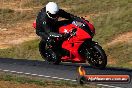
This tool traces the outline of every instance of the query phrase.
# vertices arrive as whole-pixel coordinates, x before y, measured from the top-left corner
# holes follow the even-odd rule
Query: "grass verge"
[[[13,59],[17,58],[15,59],[20,59],[24,58],[22,59],[35,60],[43,60],[40,55],[39,52],[38,48],[39,40],[32,40],[34,41],[29,41],[16,46],[14,46],[11,48],[5,49],[1,49],[0,52],[0,57],[3,58],[15,58]]]
[[[5,9],[1,9],[0,7],[0,21],[1,25],[4,25],[2,26],[7,27],[8,25],[12,26],[10,25],[15,24],[19,22],[19,23],[22,22],[29,20],[34,18],[35,20],[36,15],[35,11],[26,12],[16,11],[12,9],[7,8]]]
[[[106,48],[106,51],[108,55],[108,59],[110,59],[116,62],[112,64],[108,64],[111,66],[116,67],[126,68],[130,68],[131,70],[132,66],[132,53],[131,55],[132,51],[132,44],[130,43],[118,43],[113,46],[110,46]]]
[[[8,88],[9,84],[11,88],[19,88],[17,87],[22,88],[22,87],[26,88],[30,87],[35,88],[61,88],[59,87],[64,88],[95,88],[97,87],[90,84],[91,85],[85,85],[81,86],[75,83],[70,82],[66,81],[52,81],[40,79],[33,77],[28,77],[22,76],[22,75],[18,77],[18,75],[14,75],[10,74],[0,73],[0,83],[4,83],[5,84],[0,84],[1,87],[4,86],[4,88]]]
[[[114,39],[114,38],[120,34],[124,34],[123,33],[132,31],[132,22],[131,18],[132,19],[131,15],[132,15],[131,11],[132,9],[127,8],[129,7],[125,7],[123,8],[118,8],[112,11],[107,14],[102,14],[99,16],[95,18],[93,18],[95,27],[96,29],[96,35],[94,39],[101,43],[102,44],[108,43],[109,42]]]

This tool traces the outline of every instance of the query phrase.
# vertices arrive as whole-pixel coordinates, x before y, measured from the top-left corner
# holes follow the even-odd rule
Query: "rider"
[[[57,34],[58,35],[61,37],[63,37],[68,38],[70,35],[68,33],[62,36],[60,35],[59,35],[58,31],[58,30],[57,26],[58,28],[61,24],[61,21],[59,24],[58,18],[60,17],[68,19],[69,21],[78,20],[76,21],[81,21],[81,18],[73,15],[64,11],[65,10],[60,9],[56,3],[54,2],[50,2],[43,8],[42,8],[37,17],[36,22],[36,34],[41,37],[44,42],[50,43],[52,42],[52,38],[50,38],[50,35],[55,34]]]

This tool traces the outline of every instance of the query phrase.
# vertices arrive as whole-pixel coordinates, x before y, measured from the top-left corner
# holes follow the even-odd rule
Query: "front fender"
[[[93,46],[98,44],[99,43],[91,40],[93,39],[89,39],[83,42],[85,43],[82,43],[86,46]]]
[[[94,46],[99,44],[97,43],[99,42],[92,41],[92,39],[87,39],[89,40],[85,40],[80,47],[79,46],[78,52],[84,52],[82,51],[86,50],[86,47],[88,49],[89,47],[89,49]]]

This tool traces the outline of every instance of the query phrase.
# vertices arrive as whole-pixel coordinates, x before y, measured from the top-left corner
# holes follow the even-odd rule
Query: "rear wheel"
[[[53,53],[53,50],[49,48],[47,48],[47,44],[43,41],[41,40],[39,44],[39,51],[41,55],[44,60],[50,63],[57,64],[59,64],[61,62],[60,59],[54,51]]]

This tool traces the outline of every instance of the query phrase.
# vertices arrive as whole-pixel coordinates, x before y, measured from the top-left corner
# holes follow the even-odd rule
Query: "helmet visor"
[[[57,13],[55,14],[51,14],[48,10],[47,12],[47,16],[48,14],[49,18],[55,19],[58,18],[58,14]]]

